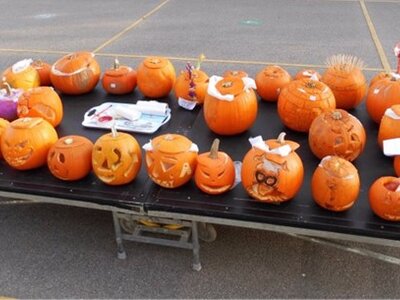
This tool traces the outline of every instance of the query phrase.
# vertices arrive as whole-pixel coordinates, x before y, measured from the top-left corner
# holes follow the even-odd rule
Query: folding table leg
[[[117,246],[117,257],[120,259],[126,259],[126,253],[123,246],[121,229],[119,221],[117,212],[113,212],[113,219],[114,225],[115,235]]]
[[[200,261],[200,255],[199,257],[200,247],[199,242],[197,222],[193,221],[192,222],[192,235],[193,255],[193,260],[192,269],[196,271],[200,271],[202,267]]]

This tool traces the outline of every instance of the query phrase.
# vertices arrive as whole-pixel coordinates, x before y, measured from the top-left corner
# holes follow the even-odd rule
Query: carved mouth
[[[231,186],[230,185],[226,185],[221,187],[212,187],[207,185],[201,184],[200,183],[201,188],[210,193],[222,193],[230,189]]]

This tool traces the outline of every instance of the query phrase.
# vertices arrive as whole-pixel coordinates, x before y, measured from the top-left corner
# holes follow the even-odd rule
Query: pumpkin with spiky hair
[[[323,73],[321,81],[328,85],[334,94],[337,108],[345,109],[345,110],[354,108],[360,104],[365,96],[367,91],[367,82],[362,70],[365,66],[363,60],[351,55],[340,54],[329,57],[326,62],[327,66],[327,70]]]

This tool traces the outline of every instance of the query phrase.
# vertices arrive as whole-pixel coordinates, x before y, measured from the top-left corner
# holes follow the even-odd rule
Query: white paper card
[[[383,152],[385,156],[393,156],[400,155],[400,138],[393,138],[395,139],[391,139],[383,140]]]

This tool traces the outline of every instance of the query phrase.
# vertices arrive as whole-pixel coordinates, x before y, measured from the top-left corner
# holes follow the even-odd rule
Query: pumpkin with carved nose
[[[183,185],[191,179],[195,171],[198,153],[198,146],[184,136],[177,134],[164,134],[153,139],[142,147],[146,150],[146,164],[149,177],[157,184],[166,188],[175,188]]]

